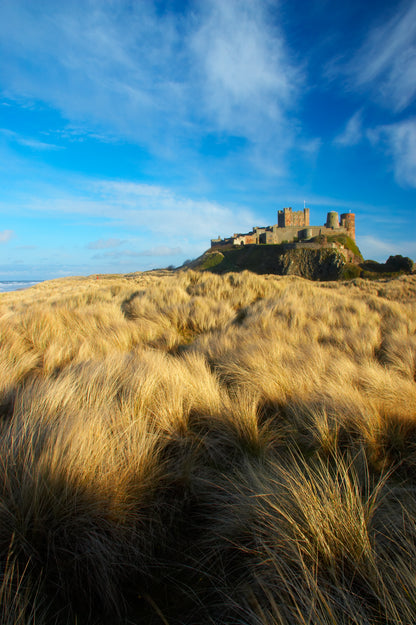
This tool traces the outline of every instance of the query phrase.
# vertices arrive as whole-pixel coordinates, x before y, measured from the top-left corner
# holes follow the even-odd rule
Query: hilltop
[[[306,243],[299,243],[268,245],[250,245],[239,247],[228,246],[221,249],[211,248],[194,261],[188,262],[186,266],[198,271],[208,271],[221,274],[233,271],[237,272],[247,270],[260,274],[295,275],[314,280],[335,280],[350,277],[356,277],[360,271],[358,264],[364,261],[359,249],[349,237],[343,235],[342,243],[338,241],[321,243],[318,239]]]
[[[352,240],[344,236],[343,243],[337,243],[332,247],[327,244],[312,243],[269,245],[252,245],[241,247],[230,246],[220,251],[212,248],[208,250],[195,260],[186,262],[180,269],[191,269],[198,271],[222,274],[247,270],[257,274],[294,275],[308,279],[321,281],[336,280],[346,280],[356,278],[372,279],[383,278],[391,278],[414,272],[414,263],[410,258],[399,255],[389,257],[384,264],[371,260],[364,260],[360,250]],[[349,261],[344,252],[349,249]]]
[[[310,225],[310,208],[296,211],[289,207],[277,212],[277,223],[269,226],[254,226],[250,232],[244,234],[238,233],[224,239],[220,237],[211,240],[211,248],[195,261],[186,265],[197,270],[207,270],[217,273],[247,270],[260,274],[295,275],[314,280],[335,280],[345,277],[355,277],[358,273],[356,266],[364,260],[355,242],[355,214],[346,212],[339,217],[336,211],[328,212],[325,225]]]
[[[211,248],[194,261],[188,261],[179,269],[186,268],[220,274],[247,270],[259,274],[294,275],[309,279],[322,281],[358,278],[396,277],[402,273],[412,273],[414,266],[412,259],[391,255],[384,265],[371,260],[365,261],[355,241],[356,225],[354,212],[344,213],[339,216],[336,211],[329,211],[324,225],[310,225],[310,208],[294,212],[291,206],[277,212],[277,223],[269,226],[254,226],[249,233],[234,233],[231,237],[211,239]]]

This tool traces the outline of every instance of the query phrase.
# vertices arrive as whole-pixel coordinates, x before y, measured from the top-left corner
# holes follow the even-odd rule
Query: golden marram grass
[[[234,624],[407,624],[416,622],[416,275],[386,281],[315,284],[295,277],[257,276],[246,272],[221,276],[190,271],[57,280],[0,297],[0,451],[2,479],[0,506],[0,614],[4,624]]]

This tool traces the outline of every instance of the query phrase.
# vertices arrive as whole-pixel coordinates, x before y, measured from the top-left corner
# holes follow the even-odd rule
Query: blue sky
[[[179,264],[204,252],[211,238],[249,230],[254,225],[276,224],[276,211],[288,205],[299,211],[305,200],[311,211],[311,224],[323,224],[329,210],[356,212],[357,242],[365,257],[383,261],[392,253],[416,258],[416,2],[299,0],[4,0],[0,2],[0,279],[45,279],[69,275],[134,271]]]

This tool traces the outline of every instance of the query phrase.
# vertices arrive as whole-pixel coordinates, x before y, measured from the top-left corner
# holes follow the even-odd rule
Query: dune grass
[[[295,277],[257,276],[247,272],[223,275],[185,271],[56,280],[20,292],[0,294],[0,620],[7,625],[173,624],[320,625],[410,624],[416,621],[416,276],[368,282],[359,279],[346,283],[314,283]]]

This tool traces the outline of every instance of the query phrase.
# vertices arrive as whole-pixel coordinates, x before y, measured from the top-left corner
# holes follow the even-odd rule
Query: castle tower
[[[310,209],[305,207],[303,210],[297,211],[293,211],[291,207],[288,207],[278,211],[278,227],[288,227],[292,226],[303,227],[309,226],[310,213]]]
[[[286,227],[286,225],[288,225],[291,220],[291,216],[292,208],[285,208],[282,210],[278,210],[278,227]]]
[[[345,214],[341,214],[341,226],[345,228],[347,232],[347,235],[355,241],[355,214],[353,213],[343,213]]]
[[[339,228],[338,213],[334,211],[332,211],[327,213],[327,220],[326,224],[325,224],[327,228],[337,229]]]

